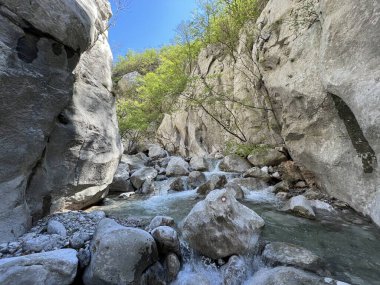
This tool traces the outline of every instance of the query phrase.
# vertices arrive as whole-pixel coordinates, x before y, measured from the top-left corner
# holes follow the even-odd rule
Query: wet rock
[[[272,177],[266,172],[257,167],[253,167],[246,171],[243,175],[244,178],[251,177],[259,179],[265,181],[263,182],[268,182],[272,180]]]
[[[145,180],[141,188],[140,194],[149,194],[153,193],[157,190],[155,182],[150,178],[149,178]]]
[[[324,211],[332,213],[336,212],[335,211],[335,209],[329,204],[325,202],[318,200],[311,200],[310,203],[313,209],[317,211]]]
[[[170,186],[170,190],[179,191],[184,191],[185,189],[185,185],[183,179],[180,177],[175,178],[171,183]]]
[[[51,234],[53,235],[41,235],[31,238],[27,238],[23,239],[22,246],[22,247],[25,252],[32,252],[51,251],[55,249],[59,249],[64,247],[66,243],[66,242],[65,238],[61,236],[56,234]]]
[[[278,192],[276,195],[277,198],[284,200],[288,199],[290,194],[286,192]]]
[[[156,175],[158,176],[154,179],[157,181],[163,181],[168,179],[169,178],[165,175],[161,175],[163,174],[159,175]]]
[[[140,169],[133,173],[130,179],[132,184],[136,189],[140,189],[145,181],[148,180],[152,180],[156,177],[158,173],[157,172],[154,168],[150,167],[144,167]]]
[[[229,259],[227,264],[222,267],[223,283],[223,285],[238,285],[243,284],[247,277],[248,273],[248,266],[244,259],[243,258],[239,256],[234,255],[229,258]]]
[[[123,193],[118,196],[119,199],[127,199],[135,195],[135,192],[126,192],[128,193]]]
[[[287,157],[281,152],[273,148],[269,148],[264,147],[260,148],[259,148],[253,152],[248,156],[248,159],[252,165],[259,166],[276,166],[280,164],[282,162],[287,160]]]
[[[44,285],[58,284],[67,285],[72,284],[76,275],[78,263],[77,254],[75,250],[71,249],[62,249],[53,251],[28,255],[19,257],[0,259],[0,284],[5,285],[39,284]]]
[[[201,185],[206,182],[206,178],[205,174],[199,171],[191,171],[188,177],[188,183],[189,187],[195,188],[200,186]]]
[[[167,273],[167,278],[169,282],[173,281],[177,276],[180,270],[181,265],[180,262],[180,261],[177,255],[173,253],[169,253],[166,257],[164,262]]]
[[[332,279],[333,278],[324,278],[323,280],[326,284],[327,285],[351,285],[351,284],[344,282]]]
[[[171,252],[173,252],[179,255],[181,254],[180,251],[180,244],[179,239],[177,233],[173,228],[166,226],[160,226],[151,231],[151,234],[156,242],[158,250],[160,254],[167,254]]]
[[[227,182],[227,178],[223,175],[213,174],[208,181],[201,185],[197,190],[197,194],[202,195],[206,195],[212,191],[216,189],[222,189]]]
[[[276,268],[268,269],[263,269],[258,271],[250,280],[245,283],[247,285],[307,285],[311,284],[316,285],[326,285],[322,278],[317,275],[310,273],[306,272],[302,270],[290,267],[285,267],[281,266]]]
[[[315,219],[315,214],[312,208],[310,201],[305,198],[304,196],[300,195],[291,198],[284,207],[283,210],[289,212],[296,214],[296,215],[310,219]]]
[[[169,176],[185,176],[189,174],[189,164],[183,158],[179,157],[172,157],[170,160],[166,169],[166,175]]]
[[[156,159],[165,158],[167,155],[166,151],[160,146],[158,145],[153,145],[149,147],[149,151],[148,155],[151,159],[156,160]]]
[[[236,178],[230,181],[233,182],[237,184],[241,187],[243,187],[249,190],[259,190],[268,187],[268,186],[265,182],[260,180],[256,178]]]
[[[191,247],[203,255],[215,259],[222,258],[236,254],[246,254],[255,250],[259,238],[260,230],[264,225],[264,220],[253,211],[238,202],[230,191],[224,189],[211,191],[204,200],[197,203],[188,215],[184,220],[182,226],[182,231],[184,239],[188,241]]]
[[[291,182],[291,183],[296,182],[300,180],[303,180],[303,177],[300,168],[296,165],[294,161],[288,161],[284,162],[279,165],[279,169],[282,175],[283,180],[285,180]]]
[[[266,246],[262,255],[264,259],[268,263],[273,266],[282,265],[288,265],[298,267],[302,269],[306,269],[312,271],[316,271],[320,269],[321,265],[321,261],[319,257],[312,252],[304,248],[292,244],[281,242],[272,242]]]
[[[175,226],[175,222],[173,218],[166,216],[157,216],[153,218],[150,223],[146,229],[149,232],[156,228],[160,226],[166,226],[173,227]]]
[[[273,191],[274,193],[283,192],[289,192],[290,186],[289,182],[285,181],[282,181],[278,183],[274,186]]]
[[[61,223],[59,221],[53,220],[49,220],[47,227],[47,233],[50,234],[57,234],[63,237],[65,237],[67,236],[67,232],[65,226]]]
[[[191,158],[190,162],[190,166],[192,170],[199,171],[204,171],[208,170],[208,167],[206,159],[203,157],[195,156]]]
[[[144,285],[167,285],[166,279],[167,279],[166,273],[164,268],[160,262],[156,262],[146,270],[143,274],[141,278],[141,282],[137,284]]]
[[[224,157],[219,166],[219,167],[222,171],[231,172],[237,172],[242,173],[246,171],[252,167],[252,165],[245,159],[237,155],[229,155]]]
[[[100,221],[90,247],[91,255],[91,260],[90,264],[86,269],[83,278],[84,284],[88,285],[97,284],[136,284],[140,281],[142,273],[151,265],[155,263],[158,257],[156,245],[153,237],[143,230],[121,226],[113,220],[107,218]]]
[[[242,189],[239,184],[238,184],[234,182],[230,181],[223,187],[226,189],[233,192],[234,195],[237,200],[241,200],[244,199],[244,193]]]

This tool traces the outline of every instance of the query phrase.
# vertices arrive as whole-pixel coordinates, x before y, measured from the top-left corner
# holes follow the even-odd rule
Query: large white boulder
[[[148,233],[142,230],[135,228],[129,228],[120,225],[113,220],[107,218],[100,221],[90,247],[91,253],[91,261],[89,265],[86,269],[83,278],[84,284],[88,285],[99,284],[139,284],[143,272],[150,266],[157,261],[158,257],[156,244],[152,236]]]
[[[189,245],[198,252],[205,256],[215,259],[224,258],[233,255],[246,254],[255,250],[260,233],[260,229],[265,225],[264,220],[253,211],[238,202],[231,191],[223,189],[210,192],[204,200],[197,203],[188,215],[184,220],[182,226],[182,231],[184,239],[189,242]]]

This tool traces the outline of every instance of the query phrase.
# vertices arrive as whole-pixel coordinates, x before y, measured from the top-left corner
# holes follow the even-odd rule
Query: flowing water
[[[280,202],[271,191],[271,187],[258,191],[254,189],[245,189],[245,198],[242,203],[256,212],[264,219],[266,224],[262,234],[263,239],[267,241],[276,241],[289,242],[306,248],[317,254],[325,261],[327,269],[333,278],[353,284],[368,285],[380,285],[380,230],[375,226],[356,214],[350,211],[342,213],[318,215],[317,220],[309,220],[301,218],[279,211]],[[157,215],[165,215],[173,217],[178,225],[198,201],[195,189],[181,192],[168,192],[170,181],[162,181],[159,185],[159,189],[155,195],[149,197],[143,196],[135,196],[127,200],[121,200],[116,198],[108,198],[104,206],[96,207],[111,216],[120,218],[135,217],[150,219]],[[176,284],[181,284],[187,279],[192,278],[192,273],[203,276],[212,284],[223,284],[218,267],[194,254],[184,262],[185,263]],[[249,257],[252,270],[251,274],[265,266],[258,257]],[[212,172],[204,173],[208,176],[214,173],[227,174],[219,171],[217,164]],[[228,178],[237,177],[237,174],[227,173]]]

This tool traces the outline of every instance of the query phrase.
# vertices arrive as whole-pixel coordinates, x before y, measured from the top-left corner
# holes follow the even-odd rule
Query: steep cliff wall
[[[252,103],[272,110],[267,112],[255,109],[249,109],[244,122],[240,124],[250,142],[273,143],[274,134],[280,134],[293,159],[298,163],[314,173],[321,187],[330,194],[348,203],[358,211],[370,216],[380,226],[380,173],[378,164],[380,149],[380,48],[380,2],[367,0],[361,2],[350,0],[343,3],[337,0],[270,0],[256,24],[247,25],[247,31],[242,31],[241,41],[230,69],[239,70],[241,74],[234,72],[232,80],[221,84],[232,84],[235,90],[239,90],[239,86],[248,86],[245,98],[251,98]],[[227,142],[225,130],[204,127],[209,119],[200,114],[201,110],[186,109],[171,116],[166,116],[157,136],[165,144],[177,144],[177,149],[188,154],[198,154],[200,149],[205,152],[221,147]],[[200,54],[199,63],[208,64],[207,56]],[[215,64],[215,58],[207,69],[209,74]],[[202,134],[202,140],[198,138],[195,134]],[[188,143],[196,141],[196,146]],[[187,119],[181,120],[180,115]]]
[[[2,28],[0,34],[0,96],[1,100],[0,129],[1,136],[0,157],[0,241],[9,240],[23,233],[30,225],[33,217],[38,217],[54,210],[65,208],[80,208],[97,199],[111,181],[117,165],[121,151],[114,110],[114,100],[110,92],[111,86],[110,72],[112,57],[104,32],[111,14],[109,3],[103,0],[90,1],[84,0],[42,1],[0,0],[0,22]]]

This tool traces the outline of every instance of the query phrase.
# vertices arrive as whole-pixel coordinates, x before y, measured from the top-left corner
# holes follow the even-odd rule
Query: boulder
[[[227,182],[227,178],[224,175],[212,174],[208,181],[198,187],[197,192],[197,194],[202,195],[206,195],[212,191],[216,189],[220,189],[224,187],[224,186]]]
[[[55,249],[59,249],[64,247],[66,243],[65,237],[62,236],[57,234],[53,234],[49,235],[38,235],[34,237],[29,238],[27,234],[21,238],[22,240],[22,247],[24,251],[29,253],[32,252],[50,251]]]
[[[49,220],[48,224],[47,225],[47,233],[50,234],[55,234],[59,235],[63,237],[65,237],[67,236],[67,232],[65,227],[61,222],[54,220]]]
[[[264,225],[264,220],[253,211],[238,202],[230,191],[223,189],[210,192],[204,200],[197,203],[188,215],[184,220],[182,226],[182,232],[184,239],[188,241],[190,246],[198,252],[205,256],[215,259],[224,258],[235,254],[245,254],[255,251],[261,229]]]
[[[300,168],[296,165],[294,161],[287,161],[280,164],[279,169],[282,175],[282,179],[292,183],[294,183],[298,181],[303,180],[303,177]]]
[[[273,148],[267,147],[260,147],[255,150],[249,155],[248,154],[248,159],[251,164],[255,166],[276,166],[285,161],[288,160],[285,154]]]
[[[134,191],[134,190],[129,179],[130,179],[129,170],[130,172],[129,165],[122,160],[121,160],[119,164],[116,172],[113,179],[112,183],[109,187],[111,192],[130,192]]]
[[[120,225],[113,220],[107,218],[100,221],[90,247],[91,255],[91,261],[89,265],[85,270],[83,277],[83,281],[85,285],[100,284],[139,284],[142,274],[146,269],[157,261],[158,257],[156,244],[152,236],[145,231],[135,228],[129,228]]]
[[[144,183],[145,181],[150,180],[152,181],[157,175],[159,173],[152,167],[144,167],[134,172],[131,177],[130,180],[132,184],[136,189],[140,189]]]
[[[231,172],[237,172],[242,173],[246,171],[252,167],[252,165],[245,159],[237,155],[228,155],[223,158],[223,159],[220,164],[219,167],[222,171]]]
[[[145,167],[149,160],[147,156],[146,155],[142,153],[137,153],[139,154],[131,155],[122,155],[121,163],[122,162],[126,164],[127,164],[131,172],[139,169]]]
[[[257,167],[254,167],[249,169],[243,174],[244,179],[245,178],[250,177],[259,179],[265,182],[268,182],[272,180],[272,177],[267,173],[269,172],[264,172],[264,171]]]
[[[278,183],[274,186],[273,191],[274,193],[283,192],[289,192],[290,188],[290,183],[287,181],[282,181]]]
[[[155,160],[163,158],[165,158],[167,155],[166,151],[160,146],[158,145],[154,145],[150,146],[148,151],[148,155],[151,159]]]
[[[332,213],[336,212],[334,208],[334,207],[327,203],[319,200],[310,200],[310,203],[312,207],[315,211],[323,211]]]
[[[142,274],[141,281],[140,283],[134,283],[132,284],[149,285],[167,285],[167,272],[166,272],[164,267],[163,266],[160,262],[156,262],[151,266]]]
[[[24,256],[0,259],[0,284],[5,285],[14,285],[33,284],[50,285],[57,284],[68,285],[72,284],[76,276],[78,264],[77,253],[74,249],[61,249],[58,250],[41,253],[32,254]]]
[[[208,165],[206,159],[203,157],[195,156],[191,158],[190,162],[190,166],[192,170],[197,171],[204,171],[208,170]]]
[[[311,273],[298,269],[290,267],[285,267],[281,266],[270,269],[262,269],[255,273],[253,277],[244,284],[251,285],[307,285],[311,284],[316,285],[326,285],[329,283],[325,283],[323,278]]]
[[[154,181],[150,178],[149,178],[145,180],[139,192],[142,194],[150,194],[156,192],[158,190],[155,181]]]
[[[180,270],[181,264],[179,259],[177,255],[173,253],[169,253],[166,257],[164,261],[165,268],[167,272],[167,278],[169,282],[173,281],[177,276]]]
[[[176,177],[170,184],[170,190],[179,191],[184,191],[185,189],[186,188],[183,180],[182,177]]]
[[[306,199],[303,195],[297,195],[299,196],[292,197],[283,208],[284,211],[290,212],[302,217],[310,219],[315,219],[315,214],[312,208],[310,201]]]
[[[169,176],[184,176],[189,174],[189,165],[183,158],[179,157],[172,157],[170,160],[166,169],[166,175]]]
[[[166,216],[157,216],[153,218],[150,223],[147,227],[146,230],[150,232],[151,231],[156,228],[160,226],[166,226],[173,227],[175,226],[175,222],[173,218]]]
[[[230,181],[223,187],[226,189],[232,192],[234,196],[237,200],[243,200],[244,198],[244,192],[240,186],[240,185],[234,182]]]
[[[247,278],[249,270],[248,264],[246,262],[243,257],[235,255],[232,255],[228,260],[227,264],[223,265],[222,268],[223,281],[223,285],[239,285],[244,283],[244,282]]]
[[[191,171],[188,177],[188,183],[189,187],[194,188],[198,187],[204,183],[206,182],[206,178],[205,174],[199,171]]]
[[[243,187],[249,190],[259,190],[268,187],[268,185],[263,181],[256,178],[252,178],[251,177],[247,178],[235,178],[230,181],[233,182],[237,184],[241,187]]]
[[[318,271],[321,267],[321,261],[319,257],[312,252],[306,249],[292,244],[281,242],[272,242],[267,244],[262,254],[263,258],[267,262],[272,266],[284,265],[289,266],[293,266],[312,271]]]
[[[172,227],[166,226],[160,226],[151,231],[151,235],[152,235],[156,242],[159,253],[165,255],[171,252],[178,254],[176,255],[181,255],[180,248],[180,244],[179,239],[177,233]]]

